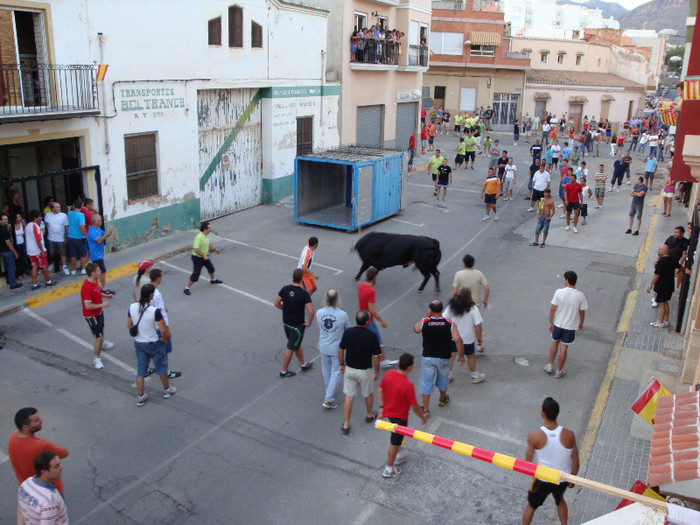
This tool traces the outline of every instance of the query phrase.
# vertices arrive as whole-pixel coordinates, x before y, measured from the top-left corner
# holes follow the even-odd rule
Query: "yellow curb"
[[[617,337],[611,353],[606,371],[591,411],[589,421],[580,446],[580,464],[587,464],[595,442],[602,420],[609,393],[616,371],[617,364],[626,333],[629,329],[636,302],[639,296],[639,290],[630,290],[627,295],[624,307],[617,328]],[[645,243],[640,249],[636,265],[637,272],[642,273],[649,255],[654,233],[658,219],[658,215],[654,215],[650,222]]]
[[[70,283],[54,287],[44,292],[35,295],[25,300],[28,306],[32,308],[39,308],[66,298],[79,293],[85,279],[81,279]],[[138,269],[138,262],[131,262],[113,269],[108,269],[106,276],[106,281],[111,282],[136,273]]]

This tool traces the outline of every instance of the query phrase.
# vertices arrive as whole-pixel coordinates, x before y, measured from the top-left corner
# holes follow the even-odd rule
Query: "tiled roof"
[[[645,89],[643,85],[612,74],[596,72],[556,71],[536,69],[531,69],[526,72],[526,83],[584,86],[632,88]]]
[[[654,419],[654,431],[652,439],[649,466],[648,486],[660,486],[662,491],[679,495],[685,495],[696,499],[700,496],[694,488],[692,494],[684,494],[692,485],[696,487],[700,476],[700,392],[691,392],[668,396],[664,396],[659,399]]]

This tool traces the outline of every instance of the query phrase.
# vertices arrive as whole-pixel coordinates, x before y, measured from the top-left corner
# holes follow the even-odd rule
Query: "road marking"
[[[417,224],[412,222],[394,218],[391,219],[391,220],[414,226],[419,227],[425,226],[423,225],[426,223]]]
[[[235,244],[259,250],[264,252],[298,261],[299,257],[294,256],[286,254],[265,248],[253,245],[239,241],[224,237],[219,237],[223,240]],[[313,265],[315,267],[319,267],[327,269],[333,271],[335,275],[339,275],[345,271],[340,269],[339,269],[314,262]]]
[[[93,345],[64,329],[57,327],[49,321],[31,310],[25,309],[22,312],[48,327],[57,329],[55,330],[88,350],[92,353],[95,351]],[[135,375],[137,370],[109,354],[104,350],[101,354],[102,358],[114,364],[129,373]]]
[[[43,292],[26,299],[25,302],[32,308],[39,308],[66,298],[79,293],[84,280],[80,279],[63,285],[59,285]],[[112,282],[137,272],[137,262],[132,262],[120,266],[113,269],[109,269],[106,275],[106,282]]]
[[[221,287],[222,287],[239,294],[269,306],[275,307],[273,303],[269,301],[256,296],[244,291],[225,284],[226,283],[215,285]],[[160,263],[186,274],[191,274],[190,270],[187,270],[174,265],[165,261],[160,261]]]
[[[352,523],[352,525],[363,525],[368,522],[375,512],[378,507],[374,502],[368,501],[365,505],[364,509],[362,511]]]
[[[477,433],[492,438],[498,439],[520,446],[524,444],[523,440],[514,438],[504,434],[487,430],[460,422],[444,418],[438,415],[437,417],[430,418],[437,423],[435,427],[439,426],[441,424],[448,424],[462,429],[467,431]]]
[[[426,207],[433,209],[439,209],[439,205],[435,205],[424,203],[417,203],[418,205]],[[450,210],[447,209],[443,210],[443,213],[449,213],[449,211]]]

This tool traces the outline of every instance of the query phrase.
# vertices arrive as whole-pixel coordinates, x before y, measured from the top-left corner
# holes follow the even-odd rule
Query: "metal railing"
[[[97,91],[95,66],[89,65],[61,65],[32,63],[34,64],[0,64],[0,116],[16,116],[63,112],[99,111]]]
[[[399,57],[399,42],[371,39],[359,39],[355,53],[355,58],[354,63],[379,64],[398,65]]]
[[[530,53],[524,52],[510,51],[506,51],[504,54],[506,58],[517,59],[530,59]]]
[[[415,45],[411,45],[409,48],[409,66],[417,66],[428,67],[428,47],[423,45],[419,46]]]

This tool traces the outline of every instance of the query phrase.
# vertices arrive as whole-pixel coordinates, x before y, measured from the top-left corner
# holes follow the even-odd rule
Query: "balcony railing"
[[[475,11],[503,12],[504,10],[502,3],[497,0],[474,0],[473,5],[474,12]]]
[[[64,113],[99,111],[94,65],[0,64],[0,117],[16,117]]]
[[[530,59],[531,54],[527,52],[507,51],[504,53],[506,58],[517,59]]]
[[[398,65],[399,57],[399,43],[394,41],[389,41],[370,39],[359,39],[355,53],[355,58],[354,62],[358,63],[371,64]]]
[[[409,48],[409,66],[415,66],[428,67],[428,47],[423,45],[420,46],[416,45],[410,45]]]
[[[460,11],[465,9],[464,1],[455,0],[453,1],[432,1],[432,9],[455,10]]]

